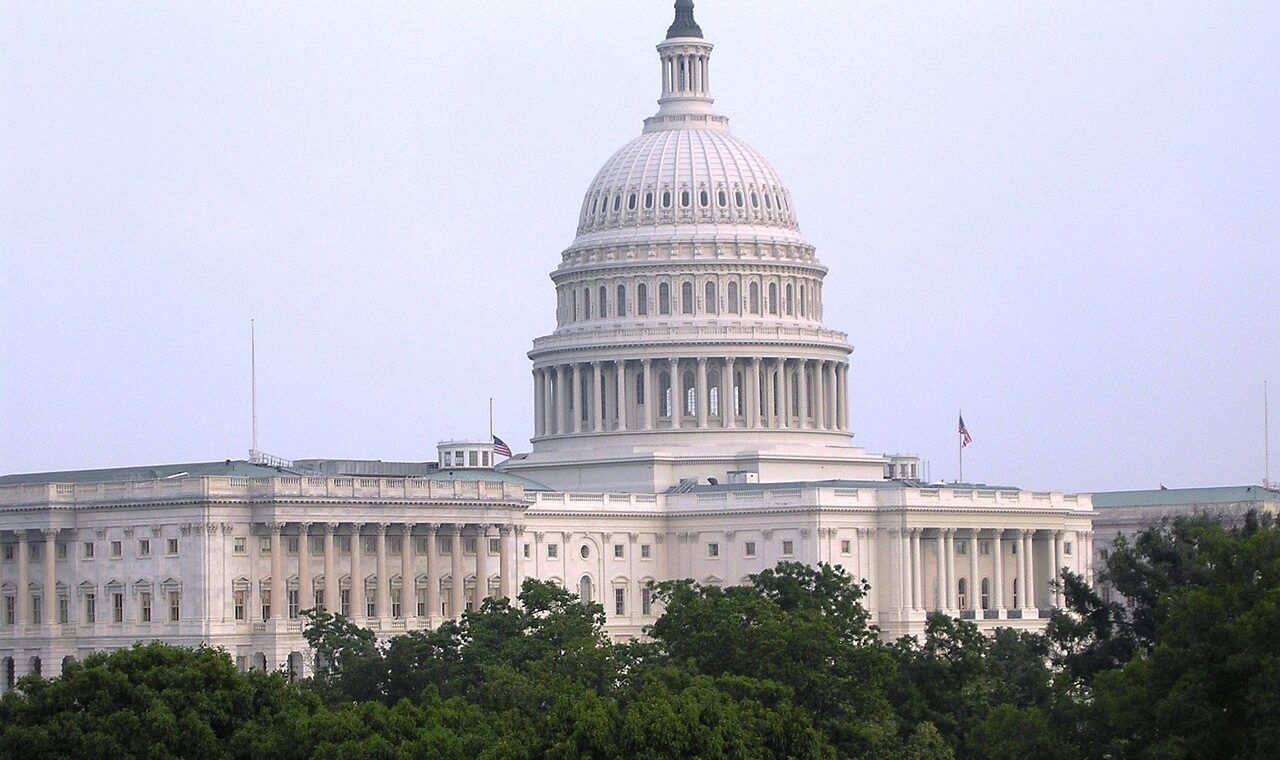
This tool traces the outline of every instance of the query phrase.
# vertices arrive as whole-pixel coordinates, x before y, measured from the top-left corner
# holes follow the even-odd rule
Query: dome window
[[[636,209],[637,203],[637,197],[634,192],[629,195],[628,200],[628,210],[633,211]]]
[[[599,316],[602,318],[607,318],[607,287],[602,285],[599,289],[599,299],[598,303],[599,311]]]
[[[718,205],[723,208],[723,207],[727,206],[727,194],[722,190],[718,192]]]
[[[743,207],[744,203],[743,195],[741,191],[735,191],[735,202],[736,206],[740,208]]]
[[[690,315],[694,314],[694,291],[692,282],[686,282],[682,284],[681,293],[681,310],[683,314]]]
[[[766,209],[772,209],[771,195],[765,193],[764,200]]]
[[[704,309],[707,314],[718,314],[718,295],[716,282],[710,280],[705,283],[704,290]]]
[[[651,192],[646,192],[644,199],[644,209],[652,209],[654,200],[653,193]]]
[[[792,284],[788,283],[785,289],[785,306],[786,314],[790,316],[795,316],[794,301],[794,292]]]
[[[648,312],[647,297],[648,299],[647,286],[644,282],[637,285],[636,308],[636,312],[638,316],[647,316]]]
[[[778,288],[777,283],[770,283],[769,286],[768,298],[769,314],[778,315]]]
[[[668,283],[664,282],[659,285],[658,301],[659,299],[659,315],[670,315],[671,311],[670,306],[670,288]]]
[[[681,206],[687,208],[691,205],[691,196],[690,191],[686,190],[681,192]]]
[[[760,288],[759,283],[752,281],[749,287],[749,306],[751,314],[761,314]]]
[[[739,288],[737,282],[731,281],[727,284],[726,293],[728,312],[732,314],[738,314],[740,310],[739,297]]]
[[[617,194],[619,195],[614,196],[613,205],[613,211],[618,211],[621,205],[622,197],[621,193]]]
[[[710,202],[709,197],[709,193],[705,190],[701,190],[699,198],[700,206],[704,208],[708,206]]]
[[[753,190],[751,193],[751,204],[753,208],[759,208],[759,200],[757,195]]]
[[[619,284],[616,289],[616,300],[615,304],[616,316],[621,317],[626,317],[626,289],[625,285]]]
[[[670,191],[664,191],[662,197],[662,204],[663,208],[670,208],[672,200]]]
[[[590,288],[584,288],[583,293],[583,318],[590,320],[592,315],[591,304],[591,295]]]

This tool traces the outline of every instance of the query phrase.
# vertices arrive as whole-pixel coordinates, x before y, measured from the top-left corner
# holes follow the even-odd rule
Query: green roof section
[[[1259,485],[1155,489],[1126,491],[1098,492],[1091,495],[1094,508],[1110,508],[1144,506],[1168,506],[1202,504],[1280,501],[1280,489],[1266,488]]]

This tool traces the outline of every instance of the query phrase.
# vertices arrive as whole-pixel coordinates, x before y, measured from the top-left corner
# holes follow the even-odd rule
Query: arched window
[[[760,290],[759,283],[752,281],[749,286],[749,305],[750,313],[759,315],[761,312]]]
[[[672,413],[672,391],[670,373],[664,372],[659,375],[659,393],[661,400],[660,416],[666,417],[670,417]]]
[[[726,293],[728,312],[732,314],[736,314],[740,313],[739,287],[736,281],[731,281],[727,284]]]
[[[980,598],[982,610],[986,610],[990,609],[990,579],[986,577],[981,579],[980,588],[981,594]]]
[[[599,309],[599,316],[602,318],[607,318],[608,314],[607,305],[607,288],[602,285],[599,289],[599,301],[598,305]]]
[[[718,416],[720,413],[720,405],[719,392],[720,378],[719,373],[712,371],[708,377],[708,393],[707,406],[708,414],[712,416]]]
[[[628,197],[628,210],[635,211],[637,203],[637,196],[633,191]]]
[[[578,313],[578,294],[576,288],[571,291],[571,302],[572,309],[570,321],[575,321],[579,318]]]
[[[685,371],[682,375],[682,384],[685,398],[684,409],[684,414],[687,416],[695,415],[697,411],[697,391],[693,374],[691,371]]]
[[[668,283],[664,282],[659,284],[659,315],[670,315],[671,311],[670,302],[670,288]]]
[[[654,197],[652,192],[646,192],[644,198],[644,209],[652,209]]]
[[[807,287],[802,284],[799,289],[799,298],[800,316],[804,317],[807,316]]]
[[[642,406],[646,403],[645,398],[644,373],[643,370],[635,375],[636,404]]]
[[[647,298],[647,284],[643,283],[637,284],[636,309],[636,313],[640,316],[647,316],[648,311]]]
[[[795,313],[794,305],[793,288],[792,283],[787,283],[785,290],[785,306],[787,315],[793,316]]]
[[[769,283],[769,312],[774,315],[778,315],[778,288],[776,283]]]
[[[692,283],[687,281],[682,284],[681,293],[681,310],[683,314],[694,314],[694,292]]]
[[[581,602],[585,603],[589,603],[593,601],[593,585],[589,576],[583,575],[579,582],[578,595]]]
[[[706,281],[704,288],[704,311],[709,314],[718,314],[718,300],[717,287],[715,281]]]
[[[662,195],[662,208],[671,208],[671,195],[670,191],[664,191]]]
[[[962,609],[967,608],[967,578],[962,577],[957,580],[958,600],[958,606]]]
[[[615,310],[618,317],[626,317],[626,289],[625,285],[619,284],[616,289],[616,297]]]
[[[735,205],[739,208],[743,207],[744,203],[743,195],[740,190],[735,192]]]
[[[622,199],[621,193],[614,196],[613,205],[613,211],[617,212],[620,208]]]
[[[583,293],[583,319],[591,319],[592,312],[591,309],[591,293],[589,288],[584,288]]]
[[[772,210],[772,206],[771,197],[768,193],[764,193],[764,200],[766,209]]]
[[[709,193],[705,190],[701,190],[699,196],[699,202],[700,206],[704,208],[708,206],[710,202],[709,197]]]
[[[751,204],[753,208],[759,208],[759,200],[757,195],[755,191],[753,190],[750,195],[751,199]]]
[[[687,190],[681,191],[681,206],[687,208],[691,205],[691,193]]]

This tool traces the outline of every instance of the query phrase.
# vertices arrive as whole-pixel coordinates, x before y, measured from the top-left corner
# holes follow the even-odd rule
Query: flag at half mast
[[[508,445],[500,438],[496,435],[492,435],[492,441],[493,451],[495,455],[501,456],[509,458],[512,456],[512,451]]]
[[[972,438],[965,425],[962,414],[959,417],[958,433],[959,433],[961,440],[961,448],[965,447],[972,442]]]

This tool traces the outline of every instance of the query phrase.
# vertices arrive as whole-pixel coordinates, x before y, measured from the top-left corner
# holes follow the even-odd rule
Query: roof
[[[772,482],[742,483],[700,484],[689,487],[675,486],[668,490],[669,493],[704,493],[805,488],[847,488],[870,489],[928,488],[973,489],[1019,491],[1023,489],[1011,487],[981,484],[935,483],[925,483],[917,481],[891,480],[855,480],[833,479],[828,480]]]
[[[192,477],[221,476],[263,478],[301,474],[291,469],[253,464],[245,460],[226,460],[217,462],[189,463],[155,465],[16,474],[0,476],[0,486],[60,483],[84,483],[134,481]]]
[[[549,487],[527,478],[511,473],[490,469],[463,468],[441,470],[422,476],[421,479],[428,479],[448,481],[478,481],[491,482],[500,481],[521,485],[525,491],[553,491]]]
[[[1266,488],[1259,485],[1229,486],[1101,492],[1091,494],[1094,508],[1106,508],[1148,506],[1162,506],[1225,503],[1280,501],[1280,489]]]

